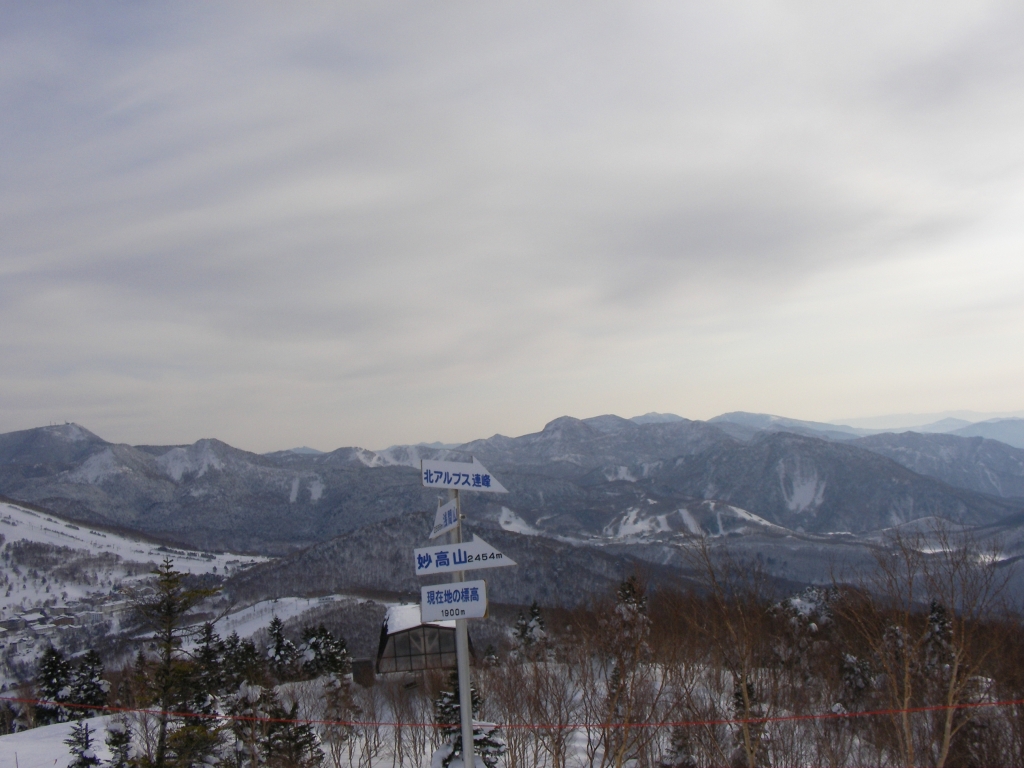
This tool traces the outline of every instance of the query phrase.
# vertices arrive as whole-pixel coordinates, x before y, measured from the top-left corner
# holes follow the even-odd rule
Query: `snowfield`
[[[0,736],[0,765],[4,768],[64,768],[72,761],[68,747],[63,743],[68,737],[74,723],[66,722],[32,729],[13,734]],[[106,736],[106,725],[111,717],[103,716],[83,720],[95,734],[94,750],[98,758],[105,763],[111,757],[104,743]]]
[[[49,513],[36,512],[8,503],[0,503],[0,530],[5,542],[29,541],[85,551],[95,555],[107,553],[115,555],[126,562],[159,564],[166,557],[170,557],[179,571],[197,574],[230,571],[242,566],[267,561],[271,558],[259,556],[242,556],[230,553],[216,554],[193,550],[186,550],[160,545],[124,534],[108,532],[83,524],[73,523]]]

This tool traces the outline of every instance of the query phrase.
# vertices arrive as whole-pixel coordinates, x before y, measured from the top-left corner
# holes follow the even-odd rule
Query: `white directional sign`
[[[442,506],[439,504],[436,514],[433,528],[428,539],[434,539],[443,534],[453,529],[459,524],[456,499],[453,499]]]
[[[425,586],[421,588],[421,621],[425,622],[455,619],[483,618],[487,610],[486,582],[482,580],[476,580],[447,584]]]
[[[424,486],[434,488],[443,488],[498,493],[507,493],[506,489],[494,478],[487,469],[474,458],[472,463],[421,460],[421,479]]]
[[[435,546],[415,549],[416,576],[426,576],[457,571],[471,570],[518,565],[515,561],[499,552],[482,539],[474,535],[473,540],[465,543]]]

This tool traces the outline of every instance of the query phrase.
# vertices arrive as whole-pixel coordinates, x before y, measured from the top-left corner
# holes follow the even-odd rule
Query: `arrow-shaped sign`
[[[426,576],[457,571],[472,570],[517,565],[516,562],[496,550],[489,544],[475,534],[473,540],[465,543],[435,546],[416,549],[414,551],[417,576]]]
[[[424,486],[434,488],[445,488],[497,493],[507,493],[506,489],[498,482],[482,464],[474,458],[472,463],[421,460],[421,479]]]
[[[454,498],[442,506],[439,504],[436,514],[433,528],[429,536],[431,540],[455,528],[459,524],[457,509],[457,503]]]

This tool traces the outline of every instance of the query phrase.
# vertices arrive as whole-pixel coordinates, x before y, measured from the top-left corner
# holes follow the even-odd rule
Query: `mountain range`
[[[251,571],[253,583],[263,589],[295,579],[282,573],[310,573],[315,563],[323,578],[291,585],[315,591],[333,583],[347,588],[407,590],[414,582],[403,555],[392,561],[388,549],[369,545],[378,539],[408,550],[422,544],[437,494],[419,484],[420,459],[479,460],[510,490],[506,496],[465,494],[463,508],[474,529],[527,559],[530,573],[558,579],[557,567],[574,574],[573,599],[643,563],[654,570],[683,568],[681,546],[699,532],[767,564],[778,578],[795,582],[820,581],[827,558],[863,562],[883,530],[938,518],[978,533],[980,539],[1010,543],[1009,561],[1019,556],[1016,542],[1024,543],[1024,449],[986,437],[958,434],[969,428],[950,422],[953,432],[924,431],[884,432],[756,414],[730,413],[704,422],[659,413],[628,419],[612,415],[555,419],[537,433],[513,437],[498,435],[449,448],[440,444],[392,447],[378,452],[350,446],[323,453],[304,448],[257,455],[210,438],[182,446],[112,444],[75,423],[0,434],[0,494],[80,521],[133,531],[186,547],[289,556]],[[508,589],[523,599],[538,591],[521,577],[502,575]],[[1023,419],[1006,419],[969,425],[975,431],[1015,429]]]

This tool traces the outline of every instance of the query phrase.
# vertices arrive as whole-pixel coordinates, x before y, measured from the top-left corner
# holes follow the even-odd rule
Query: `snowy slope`
[[[266,557],[208,553],[196,550],[185,550],[164,546],[119,533],[105,532],[96,528],[69,522],[53,514],[32,511],[9,503],[0,503],[0,531],[6,542],[29,541],[86,551],[95,554],[109,553],[130,562],[159,564],[166,557],[170,557],[178,570],[195,574],[229,571],[243,563],[250,564],[267,561]]]
[[[140,539],[69,522],[53,514],[33,511],[10,503],[0,503],[0,541],[4,567],[0,574],[0,618],[5,619],[42,610],[52,618],[53,609],[74,604],[90,604],[98,611],[101,605],[119,600],[115,593],[127,582],[148,578],[152,570],[166,558],[170,558],[179,571],[195,574],[215,573],[226,576],[269,558],[208,553],[170,548]]]
[[[69,722],[35,728],[15,734],[0,736],[0,765],[4,768],[63,768],[70,763],[71,759],[68,748],[63,742],[69,736],[74,723]],[[111,757],[104,743],[109,716],[84,719],[95,736],[94,750],[98,758],[105,762]]]

